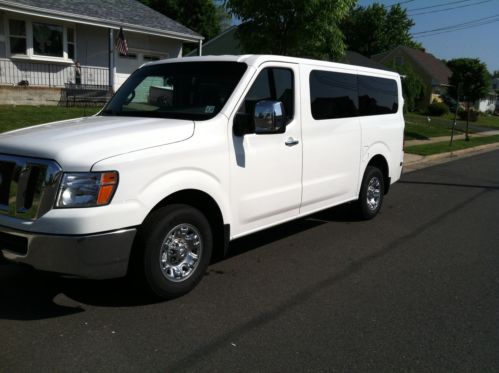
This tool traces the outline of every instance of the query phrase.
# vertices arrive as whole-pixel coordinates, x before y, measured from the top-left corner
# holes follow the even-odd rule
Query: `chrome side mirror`
[[[262,134],[285,133],[286,121],[284,109],[282,102],[270,100],[263,100],[256,103],[254,114],[255,134]]]

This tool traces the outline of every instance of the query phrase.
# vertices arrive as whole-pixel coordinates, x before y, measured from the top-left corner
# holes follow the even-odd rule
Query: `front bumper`
[[[97,279],[106,279],[126,276],[131,249],[136,233],[136,228],[123,229],[102,233],[86,235],[58,235],[40,234],[16,230],[0,226],[0,250],[6,260],[27,264],[37,269],[47,271],[73,275],[86,278]]]

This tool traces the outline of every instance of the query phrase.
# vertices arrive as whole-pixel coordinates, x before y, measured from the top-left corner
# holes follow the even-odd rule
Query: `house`
[[[372,59],[386,65],[408,65],[421,77],[426,87],[422,101],[421,106],[425,107],[436,99],[438,101],[441,95],[445,93],[449,84],[449,79],[452,73],[445,63],[423,49],[416,49],[404,46],[399,46],[392,50],[371,56]]]
[[[499,111],[499,78],[494,78],[491,80],[489,92],[487,96],[477,101],[474,106],[478,111],[485,112],[492,112]]]
[[[497,95],[494,91],[490,91],[487,95],[487,96],[477,101],[474,106],[478,111],[483,112],[494,112],[496,107]]]
[[[221,32],[220,34],[205,42],[202,46],[202,53],[199,53],[199,49],[194,49],[185,56],[194,56],[199,54],[208,55],[240,55],[244,53],[236,36],[237,28],[236,24]]]
[[[83,85],[107,87],[116,90],[131,73],[145,62],[166,58],[182,56],[182,43],[202,43],[203,37],[195,32],[135,0],[0,0],[0,103],[8,103],[13,100],[19,102],[57,101],[60,90],[68,84],[79,83]],[[122,28],[128,47],[128,54],[121,54],[114,48],[120,28]],[[30,87],[21,91],[12,89]],[[80,64],[82,68],[76,68],[76,61]]]
[[[491,79],[491,89],[499,93],[499,77],[494,77],[496,78]]]
[[[491,80],[492,91],[493,90],[494,90],[496,94],[495,111],[497,113],[499,113],[499,77],[496,77]]]
[[[391,71],[395,70],[390,69],[385,65],[372,59],[368,58],[357,52],[351,51],[346,51],[346,52],[342,59],[338,62],[355,65],[360,66],[373,68],[377,69]]]

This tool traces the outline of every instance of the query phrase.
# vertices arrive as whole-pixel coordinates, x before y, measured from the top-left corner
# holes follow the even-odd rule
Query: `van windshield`
[[[179,63],[169,63],[146,66],[133,73],[117,92],[105,107],[100,115],[107,116],[114,115],[121,116],[173,118],[177,119],[200,120],[207,120],[218,114],[229,98],[247,68],[247,64],[236,62],[181,62]]]

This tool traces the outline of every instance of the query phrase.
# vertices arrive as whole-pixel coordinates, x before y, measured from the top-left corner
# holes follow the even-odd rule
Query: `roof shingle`
[[[411,48],[406,46],[399,46],[393,50],[375,55],[371,57],[377,61],[385,63],[392,56],[394,51],[401,50],[406,55],[425,72],[430,77],[438,84],[446,85],[450,76],[452,75],[452,72],[443,61],[430,54],[423,50]]]
[[[65,0],[0,0],[0,4],[10,5],[9,3],[19,7],[25,6],[38,8],[42,9],[48,13],[66,13],[76,16],[93,18],[103,21],[112,21],[130,25],[146,27],[163,31],[167,31],[181,34],[197,38],[202,38],[199,34],[177,22],[150,8],[135,0],[73,0],[69,1]]]

